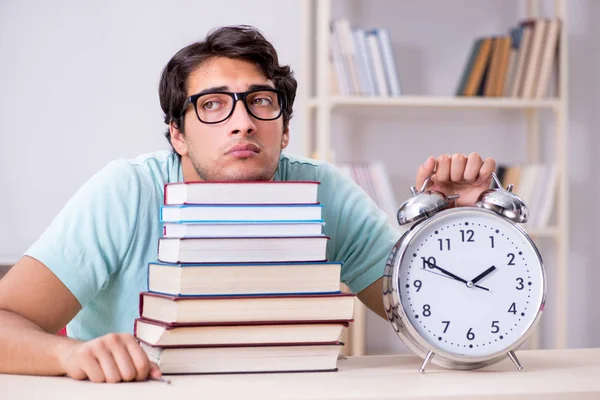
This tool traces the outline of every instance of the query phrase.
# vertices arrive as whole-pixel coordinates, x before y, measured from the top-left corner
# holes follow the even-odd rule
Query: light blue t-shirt
[[[162,151],[141,156],[135,159],[113,161],[87,181],[68,202],[42,235],[25,253],[45,264],[66,286],[80,302],[82,309],[67,326],[68,336],[82,340],[89,340],[111,332],[132,332],[134,321],[139,315],[139,292],[147,290],[147,264],[156,261],[158,240],[162,233],[160,218],[160,206],[163,202],[163,191],[166,183],[183,181],[181,164],[177,155],[169,151]],[[366,193],[348,177],[329,163],[282,154],[275,177],[277,181],[307,180],[320,182],[317,200],[323,205],[324,233],[330,237],[327,247],[327,260],[344,262],[340,279],[354,292],[358,293],[382,276],[387,256],[399,236],[387,223],[387,218]]]

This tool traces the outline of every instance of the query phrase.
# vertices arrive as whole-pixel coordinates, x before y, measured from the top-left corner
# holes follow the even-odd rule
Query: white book
[[[352,87],[350,81],[350,73],[347,68],[342,52],[340,40],[338,32],[336,32],[332,25],[330,33],[330,46],[332,61],[336,74],[335,74],[338,81],[338,87],[342,95],[348,95],[352,94]]]
[[[305,236],[297,237],[242,237],[226,238],[222,237],[200,238],[160,238],[158,246],[158,261],[165,263],[219,263],[242,262],[248,263],[257,262],[326,261],[326,248],[329,237],[322,235],[310,237]]]
[[[218,347],[174,347],[168,348],[154,347],[142,342],[141,346],[150,360],[156,363],[164,374],[179,374],[192,373],[196,374],[225,373],[302,372],[333,371],[337,370],[337,359],[342,347],[341,343],[293,345],[250,346],[242,347],[238,346]]]
[[[134,327],[135,337],[152,346],[170,347],[187,346],[223,346],[232,344],[251,345],[277,343],[320,343],[337,341],[344,327],[348,326],[348,322],[319,322],[303,321],[287,323],[265,321],[258,323],[236,324],[229,323],[213,324],[202,323],[181,325],[176,325],[137,318]]]
[[[200,181],[196,182],[176,182],[166,184],[164,190],[164,205],[198,204],[277,204],[300,203],[316,203],[318,190],[320,183],[313,181],[235,181],[228,182],[207,181]]]
[[[232,204],[228,205],[214,204],[200,205],[161,206],[161,222],[185,222],[230,221],[247,221],[251,222],[262,221],[276,221],[280,222],[287,221],[310,221],[317,222],[322,220],[322,205],[318,204]]]
[[[293,294],[202,296],[179,296],[169,295],[152,292],[141,292],[140,297],[140,317],[172,324],[199,323],[240,323],[273,321],[290,322],[306,320],[315,321],[347,321],[353,318],[356,295],[342,292],[326,294]]]
[[[556,55],[560,32],[560,19],[552,19],[548,23],[547,33],[541,56],[541,62],[539,75],[535,93],[535,99],[544,99],[548,94],[553,67],[556,63],[557,59]]]
[[[525,99],[533,99],[536,92],[536,88],[540,71],[541,55],[543,44],[546,39],[548,21],[544,19],[537,19],[534,24],[530,48],[529,52],[530,52],[527,63],[522,91],[522,97]]]
[[[388,91],[392,96],[401,96],[401,91],[395,59],[390,37],[388,31],[385,29],[380,28],[373,31],[378,41],[385,74]]]
[[[530,51],[533,27],[530,25],[521,25],[522,31],[520,43],[517,55],[517,59],[514,79],[512,81],[511,97],[516,98],[521,97],[525,76],[526,69]]]
[[[377,95],[382,96],[389,96],[383,64],[382,57],[380,53],[378,41],[377,37],[371,33],[367,33],[367,42],[370,54],[374,72],[376,85]]]
[[[357,70],[362,94],[370,96],[375,95],[375,83],[372,69],[369,58],[370,56],[367,49],[366,36],[364,29],[355,29],[353,32],[353,36],[355,44],[356,50]]]
[[[312,236],[322,234],[323,221],[308,222],[304,221],[293,221],[281,222],[277,221],[265,222],[261,221],[255,222],[221,221],[217,222],[175,223],[163,223],[163,237],[223,237],[246,236]]]
[[[351,94],[360,94],[360,86],[357,75],[356,56],[356,51],[353,40],[349,20],[342,18],[333,21],[334,31],[336,33],[341,45],[341,54],[345,65],[345,69],[348,73],[349,82],[351,90]]]
[[[341,263],[335,262],[297,262],[275,263],[215,263],[193,264],[170,264],[152,262],[148,264],[148,290],[153,292],[181,296],[263,295],[284,294],[331,293],[340,291],[340,283]]]

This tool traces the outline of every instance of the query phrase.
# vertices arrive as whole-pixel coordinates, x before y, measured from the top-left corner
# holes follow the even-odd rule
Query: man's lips
[[[246,144],[241,144],[234,146],[227,151],[226,154],[231,155],[237,157],[249,157],[260,152],[259,147],[251,143]]]

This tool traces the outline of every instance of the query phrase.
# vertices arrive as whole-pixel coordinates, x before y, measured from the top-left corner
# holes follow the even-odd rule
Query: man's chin
[[[268,168],[231,168],[221,172],[224,178],[221,180],[230,181],[269,181],[273,179],[275,171],[270,172]]]

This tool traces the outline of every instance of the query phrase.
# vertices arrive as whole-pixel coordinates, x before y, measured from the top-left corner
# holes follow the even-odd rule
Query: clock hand
[[[431,270],[426,269],[422,269],[425,271],[432,274],[449,279],[455,280],[455,279],[451,277]],[[473,286],[484,290],[489,291],[489,289],[485,287],[478,285],[473,285]]]
[[[426,263],[432,268],[438,269],[440,271],[444,274],[454,279],[464,283],[467,284],[467,281],[464,279],[455,275],[448,271],[440,267],[435,264],[428,262],[430,261],[425,261],[425,263]]]
[[[474,284],[476,283],[495,270],[497,268],[494,266],[492,266],[474,278],[468,283],[467,284],[472,283],[470,284]]]
[[[430,262],[426,260],[424,262],[430,266],[431,268],[435,268],[442,272],[444,274],[453,279],[461,282],[466,284],[467,286],[471,287],[474,285],[472,284],[469,286],[467,281],[464,279]],[[489,291],[487,288],[476,285],[473,286]],[[430,272],[434,272],[432,271],[427,271]]]

